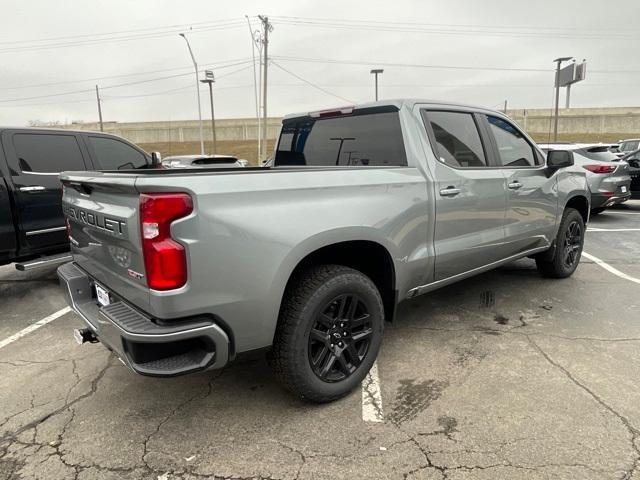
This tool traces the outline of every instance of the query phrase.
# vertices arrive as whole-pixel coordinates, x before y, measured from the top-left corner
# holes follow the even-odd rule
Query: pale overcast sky
[[[269,68],[269,116],[372,100],[374,83],[368,70],[379,66],[385,70],[380,79],[380,98],[416,97],[457,101],[497,108],[507,99],[511,108],[550,107],[552,99],[553,59],[564,55],[588,60],[588,79],[572,88],[572,107],[640,106],[639,0],[482,0],[416,1],[407,0],[325,1],[132,0],[24,0],[16,2],[3,1],[0,37],[0,125],[22,125],[31,120],[68,122],[97,120],[94,84],[102,88],[104,121],[137,121],[197,119],[194,79],[188,49],[177,31],[186,30],[199,64],[214,67],[216,117],[223,118],[255,116],[251,39],[244,15],[248,15],[257,29],[257,14],[270,15],[274,28],[270,35],[269,51],[274,63]],[[209,118],[208,91],[202,87],[203,116]],[[320,87],[313,88],[301,78]]]

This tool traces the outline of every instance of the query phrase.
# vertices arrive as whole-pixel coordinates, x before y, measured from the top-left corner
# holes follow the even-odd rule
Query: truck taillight
[[[595,164],[591,165],[584,165],[583,168],[587,169],[587,170],[597,174],[606,174],[611,173],[615,171],[617,167],[614,165],[600,165]]]
[[[191,197],[185,193],[150,193],[140,195],[140,218],[142,238],[142,247],[146,272],[147,284],[151,289],[160,290],[169,290],[179,288],[185,285],[187,280],[187,267],[186,254],[184,246],[172,239],[170,228],[173,221],[188,215],[193,211],[193,205]]]

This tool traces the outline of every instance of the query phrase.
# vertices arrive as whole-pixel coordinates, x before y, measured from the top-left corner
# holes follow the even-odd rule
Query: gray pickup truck
[[[71,304],[87,325],[75,332],[78,342],[100,341],[136,373],[161,377],[223,367],[243,353],[266,349],[276,376],[292,392],[311,401],[327,402],[344,396],[361,382],[378,356],[385,321],[392,321],[397,303],[523,257],[533,258],[543,275],[559,278],[570,276],[578,266],[591,202],[584,170],[573,166],[572,152],[556,150],[545,155],[507,116],[483,108],[412,100],[398,100],[285,117],[271,168],[66,172],[60,175],[64,186],[63,204],[74,261],[59,267],[58,274]]]

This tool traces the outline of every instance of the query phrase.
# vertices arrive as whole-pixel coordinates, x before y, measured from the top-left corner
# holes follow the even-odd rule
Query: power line
[[[356,103],[352,100],[349,100],[326,89],[318,85],[313,83],[306,79],[298,75],[283,67],[274,61],[272,59],[272,64],[290,75],[300,80],[314,88],[326,94],[337,98],[350,103]]]
[[[92,82],[110,79],[122,78],[166,72],[191,69],[191,66],[185,66],[181,67],[176,67],[147,71],[134,73],[122,74],[88,78],[73,80],[69,80],[53,82],[5,87],[0,87],[0,90],[12,90],[34,88],[38,88],[48,86],[53,86],[77,83]],[[201,64],[203,67],[220,68],[225,68],[226,64],[233,64],[234,67],[239,62],[249,62],[253,59],[245,58],[240,59],[235,59],[219,62],[210,62]]]
[[[627,34],[608,31],[598,33],[588,32],[544,31],[537,29],[519,31],[514,29],[508,30],[488,29],[483,26],[459,26],[455,28],[441,28],[445,25],[429,24],[416,24],[396,22],[356,21],[305,18],[301,17],[275,17],[274,23],[282,25],[337,29],[412,33],[448,35],[477,36],[512,37],[553,38],[580,39],[618,39],[637,38],[637,34],[631,33]]]
[[[289,16],[280,16],[276,15],[271,18],[278,19],[317,21],[377,24],[386,25],[391,24],[395,25],[416,26],[450,27],[504,29],[531,29],[536,31],[551,30],[559,30],[563,31],[572,30],[583,30],[588,32],[600,29],[607,33],[613,30],[621,30],[636,31],[636,27],[619,27],[618,25],[604,26],[598,28],[590,27],[559,26],[521,25],[469,24],[426,23],[414,22],[399,22],[370,20],[350,19],[343,19],[311,17]]]
[[[66,41],[62,41],[50,43],[6,47],[0,49],[0,53],[12,53],[34,51],[55,48],[61,48],[119,42],[144,39],[152,39],[173,36],[185,28],[171,28],[168,29],[129,35],[115,35],[110,37],[98,38],[89,38],[84,40]],[[198,33],[221,30],[240,28],[244,25],[244,20],[239,20],[234,23],[219,25],[202,26],[193,28],[189,28],[189,33]]]
[[[89,91],[93,92],[93,89],[80,89],[71,91],[55,93],[56,94],[47,94],[34,96],[0,100],[0,103],[9,103],[28,100],[32,100],[46,98],[71,95],[79,93],[85,93]],[[136,85],[169,79],[187,76],[193,73],[192,72],[185,73],[147,79],[113,85],[101,86],[100,89],[105,90],[123,87],[126,86]],[[226,68],[250,62],[253,60],[249,60],[247,61],[239,62],[219,67],[219,69]]]
[[[369,61],[347,60],[331,59],[311,58],[288,56],[273,56],[273,58],[283,61],[318,63],[331,64],[358,65],[366,65],[364,66],[377,65],[391,67],[424,68],[428,69],[459,70],[468,70],[505,71],[539,73],[549,73],[554,71],[552,69],[505,67],[483,66],[457,65],[433,65],[423,64],[401,63],[378,61]],[[607,74],[633,74],[640,73],[640,70],[589,70],[590,73]]]

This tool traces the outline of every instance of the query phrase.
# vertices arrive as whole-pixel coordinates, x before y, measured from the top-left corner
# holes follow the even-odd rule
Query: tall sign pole
[[[556,64],[555,79],[555,96],[554,129],[554,142],[557,142],[558,124],[559,111],[560,77],[560,71],[561,63],[570,60],[574,57],[561,57],[554,60]]]

